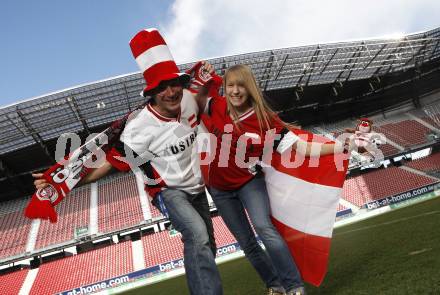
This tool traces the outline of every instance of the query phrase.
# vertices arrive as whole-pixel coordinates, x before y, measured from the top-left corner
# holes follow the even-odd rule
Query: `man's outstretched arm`
[[[103,165],[101,167],[92,169],[79,183],[80,184],[85,184],[97,181],[98,180],[106,175],[111,171],[113,167],[112,166],[108,161],[104,161]],[[31,175],[35,178],[34,183],[36,189],[40,189],[46,187],[48,184],[47,180],[43,177],[43,173],[35,173]]]

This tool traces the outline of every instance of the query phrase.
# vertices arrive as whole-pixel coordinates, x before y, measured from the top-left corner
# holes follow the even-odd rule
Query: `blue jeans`
[[[220,276],[215,261],[215,246],[212,221],[210,215],[208,201],[204,192],[196,195],[189,194],[180,190],[172,189],[166,189],[161,192],[163,201],[168,211],[170,221],[176,230],[182,234],[182,238],[184,245],[184,263],[186,274],[187,283],[191,294],[223,294],[222,289]]]
[[[253,179],[237,190],[233,191],[221,191],[211,187],[209,190],[219,212],[228,228],[237,240],[245,254],[260,276],[265,283],[267,287],[273,287],[281,285],[288,291],[296,287],[303,286],[301,277],[294,261],[284,240],[279,234],[270,219],[270,206],[269,199],[263,174],[259,173]],[[265,245],[267,253],[260,247],[254,235],[244,209],[247,211],[256,232]]]

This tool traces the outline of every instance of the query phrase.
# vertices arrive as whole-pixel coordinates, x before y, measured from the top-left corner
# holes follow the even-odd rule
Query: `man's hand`
[[[220,88],[222,84],[222,78],[216,74],[213,66],[209,63],[205,61],[199,61],[190,69],[185,72],[191,77],[189,89],[188,90],[192,92],[198,105],[200,114],[204,112],[207,103],[208,97],[212,97],[218,95]]]
[[[34,186],[35,186],[37,190],[48,186],[48,183],[46,179],[44,178],[43,177],[43,173],[34,173],[31,175],[35,178],[34,182]]]
[[[190,84],[190,89],[195,91],[196,92],[197,92],[201,89],[199,88],[204,86],[213,80],[214,68],[211,64],[205,61],[199,61],[190,69],[185,72],[191,77]]]

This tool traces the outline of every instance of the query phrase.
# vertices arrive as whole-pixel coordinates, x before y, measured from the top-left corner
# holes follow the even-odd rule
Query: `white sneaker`
[[[296,288],[295,288],[287,292],[286,295],[306,295],[306,292],[304,287],[298,287]]]
[[[285,293],[283,288],[281,287],[269,287],[267,291],[267,295],[284,295],[287,293]]]

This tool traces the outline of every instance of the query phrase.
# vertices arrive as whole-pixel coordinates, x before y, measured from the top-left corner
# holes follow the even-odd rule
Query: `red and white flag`
[[[347,155],[342,154],[322,156],[316,159],[305,157],[301,165],[289,168],[288,165],[282,164],[282,155],[274,153],[272,159],[271,166],[264,168],[266,184],[270,198],[272,221],[286,242],[302,276],[303,280],[316,286],[321,284],[326,274],[333,228],[340,196],[345,178],[348,164]],[[306,132],[302,130],[294,130],[302,139],[304,135],[308,136],[308,141],[325,142],[329,140]],[[295,151],[291,151],[291,156],[295,159]]]

